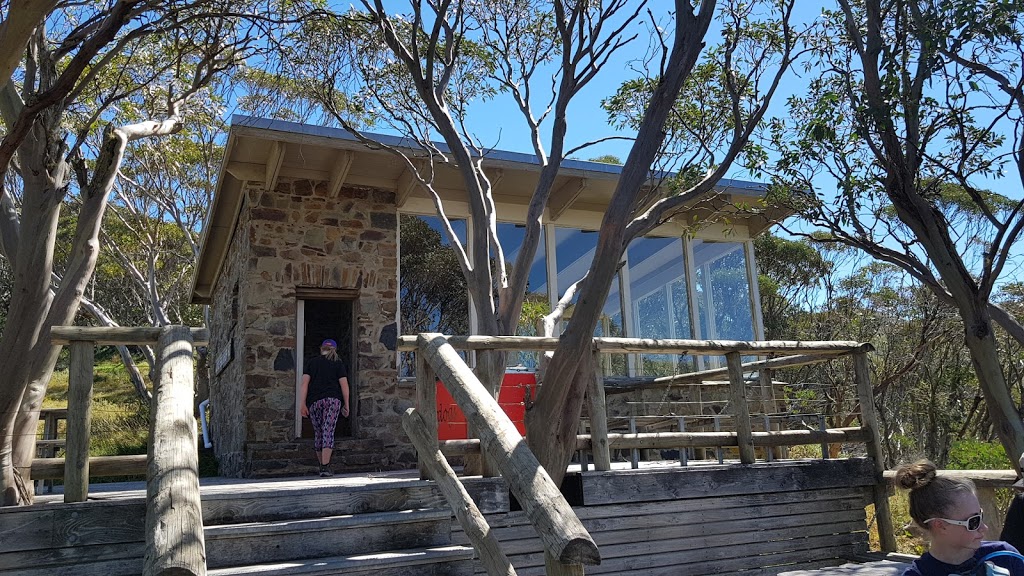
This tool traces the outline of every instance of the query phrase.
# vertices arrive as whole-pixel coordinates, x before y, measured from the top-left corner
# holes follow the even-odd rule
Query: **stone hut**
[[[431,222],[434,206],[394,154],[365,146],[344,130],[279,121],[235,116],[213,202],[209,209],[193,290],[193,302],[210,305],[211,435],[222,475],[265,476],[308,473],[315,469],[310,430],[296,408],[302,361],[314,353],[323,338],[335,338],[350,370],[352,416],[339,422],[336,468],[348,472],[415,467],[415,453],[401,429],[401,413],[413,404],[414,384],[399,377],[402,363],[395,349],[397,335],[417,331],[401,325],[400,222]],[[750,239],[780,215],[767,210],[735,216],[726,224],[702,225],[696,232],[693,224],[737,205],[755,205],[765,191],[758,183],[723,181],[717,194],[695,205],[688,217],[659,228],[655,237],[627,255],[630,261],[611,296],[605,334],[654,337],[762,338]],[[617,181],[619,166],[567,160],[556,182],[546,217],[545,236],[529,289],[542,301],[553,301],[588,263],[586,249]],[[513,241],[540,169],[532,155],[490,151],[484,164],[492,181],[506,249]],[[466,218],[467,209],[457,172],[442,167],[435,177],[450,217]],[[664,359],[632,357],[606,369],[631,373],[653,373]],[[721,315],[706,312],[724,307],[686,304],[737,293],[747,302]],[[746,279],[724,291],[712,286],[715,268],[728,265]],[[407,143],[395,137],[379,136],[386,145],[403,148]],[[461,321],[472,332],[472,317]]]

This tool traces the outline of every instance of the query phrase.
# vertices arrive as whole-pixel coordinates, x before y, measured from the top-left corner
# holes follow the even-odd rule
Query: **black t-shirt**
[[[343,400],[339,380],[347,377],[347,369],[342,361],[332,361],[320,354],[305,361],[303,374],[311,376],[306,397],[306,406],[312,406],[316,401],[326,398],[337,398]]]

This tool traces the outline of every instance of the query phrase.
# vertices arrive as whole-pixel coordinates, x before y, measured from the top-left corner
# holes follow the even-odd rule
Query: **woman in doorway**
[[[1006,574],[1024,576],[1024,563],[1014,547],[1004,542],[983,540],[988,528],[983,519],[974,484],[969,480],[937,476],[934,464],[925,460],[898,468],[895,481],[899,487],[909,490],[909,511],[914,523],[922,529],[929,544],[929,550],[919,558],[904,572],[904,576],[940,576],[968,574]]]
[[[315,434],[314,444],[319,466],[319,476],[326,477],[334,475],[329,466],[334,447],[334,435],[339,414],[344,417],[349,417],[349,387],[346,367],[337,354],[337,343],[331,339],[325,339],[321,345],[320,350],[321,354],[305,362],[299,400],[302,416],[311,418]]]

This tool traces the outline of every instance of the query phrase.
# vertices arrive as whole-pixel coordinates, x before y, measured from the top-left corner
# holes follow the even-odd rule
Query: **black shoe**
[[[333,472],[327,465],[323,465],[320,470],[320,477],[331,477],[333,476]]]

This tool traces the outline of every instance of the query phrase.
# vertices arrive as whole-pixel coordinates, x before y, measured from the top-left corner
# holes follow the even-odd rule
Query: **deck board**
[[[782,573],[778,576],[901,576],[903,572],[911,564],[887,560],[883,560],[858,564],[850,563],[839,566],[822,568],[815,570],[801,570]]]
[[[596,574],[641,572],[654,575],[740,573],[754,575],[819,576],[901,576],[904,565],[882,556],[864,556],[868,547],[864,507],[868,502],[873,470],[862,460],[782,461],[743,466],[733,462],[699,464],[680,468],[678,462],[650,463],[632,471],[627,463],[614,463],[612,472],[585,471],[578,477],[583,491],[575,510],[601,548],[603,564],[587,570]],[[228,523],[285,521],[297,525],[295,509],[308,508],[332,516],[414,508],[448,508],[432,483],[420,480],[416,470],[339,475],[328,479],[310,476],[271,479],[201,478],[204,521],[211,532],[244,531],[244,526],[216,528]],[[118,560],[113,553],[121,542],[126,548],[140,545],[143,530],[124,519],[133,515],[142,518],[146,492],[144,483],[93,484],[87,503],[64,504],[60,494],[37,496],[37,505],[0,513],[0,527],[30,526],[17,551],[6,558],[0,553],[0,563],[53,555],[53,547],[69,553],[88,545],[98,566]],[[523,576],[544,571],[539,539],[521,511],[509,512],[508,490],[501,480],[475,477],[466,483],[471,494],[487,502],[485,513],[505,551]],[[455,544],[463,544],[467,536],[453,519],[443,525]],[[236,560],[260,556],[248,549],[232,554]],[[133,573],[111,565],[104,576]],[[852,561],[869,562],[829,569],[824,566]],[[70,565],[60,558],[51,558],[61,567]],[[479,575],[483,567],[473,562],[473,569]],[[109,530],[110,525],[125,526],[124,530]],[[282,517],[282,509],[294,514]],[[207,546],[217,548],[213,538]],[[328,552],[326,545],[316,556]]]

